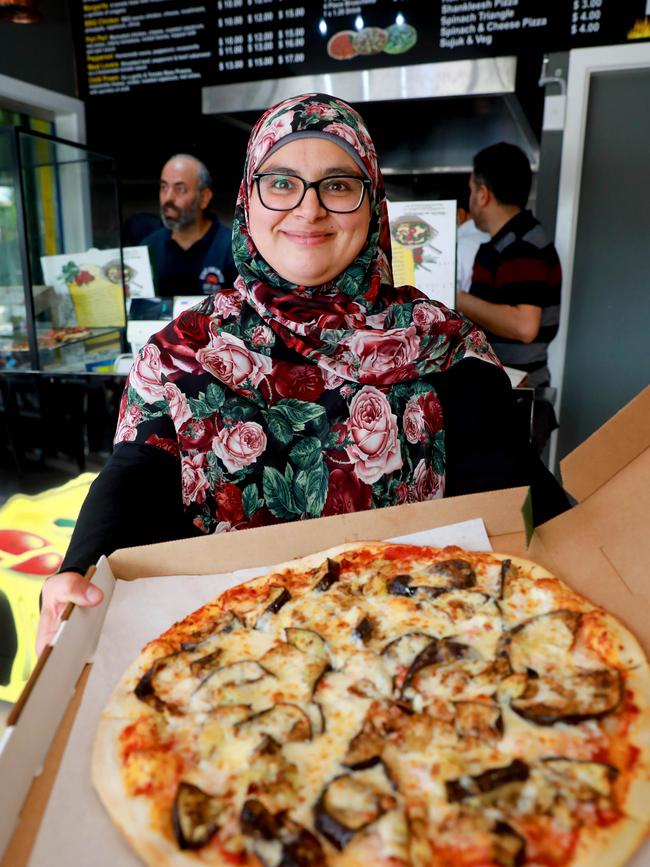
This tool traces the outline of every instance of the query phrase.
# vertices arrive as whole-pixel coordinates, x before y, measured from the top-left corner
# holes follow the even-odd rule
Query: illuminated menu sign
[[[645,0],[491,0],[330,0],[228,0],[88,0],[81,5],[80,32],[82,87],[89,96],[134,91],[151,85],[188,82],[200,86],[318,73],[324,73],[524,52],[531,49],[547,51],[621,42],[650,36],[650,17]]]

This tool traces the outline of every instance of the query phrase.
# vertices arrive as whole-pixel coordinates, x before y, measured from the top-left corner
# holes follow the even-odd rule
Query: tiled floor
[[[0,456],[0,506],[12,495],[18,493],[34,495],[58,486],[78,476],[81,472],[76,462],[62,456],[42,459],[36,454],[21,460],[20,474],[9,452]],[[87,457],[85,472],[98,472],[108,458],[108,454],[94,453]]]

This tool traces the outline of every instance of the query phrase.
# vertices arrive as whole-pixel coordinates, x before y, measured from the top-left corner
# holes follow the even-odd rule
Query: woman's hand
[[[45,582],[42,592],[42,609],[37,631],[36,644],[37,655],[39,656],[47,645],[51,642],[60,624],[62,616],[69,602],[84,607],[93,607],[99,604],[103,598],[103,593],[99,588],[92,584],[82,575],[76,572],[69,571],[54,575]]]

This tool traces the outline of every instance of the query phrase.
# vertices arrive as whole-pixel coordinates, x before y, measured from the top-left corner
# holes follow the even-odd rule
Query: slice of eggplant
[[[351,682],[347,689],[351,694],[373,699],[391,699],[393,694],[393,681],[381,657],[371,651],[362,650],[350,656],[346,662],[342,672]]]
[[[314,576],[316,582],[314,589],[320,592],[325,592],[330,589],[332,585],[340,580],[340,575],[341,565],[339,561],[329,558],[315,571]]]
[[[301,708],[294,704],[286,703],[278,703],[271,708],[257,713],[240,723],[236,724],[235,729],[246,735],[257,734],[261,736],[266,735],[281,744],[293,741],[306,741],[312,739],[312,729],[309,717]]]
[[[600,718],[615,710],[622,700],[623,686],[620,671],[604,669],[593,671],[581,671],[577,673],[563,673],[561,681],[545,677],[529,676],[522,693],[511,701],[511,708],[523,718],[542,726],[548,726],[560,722],[576,724],[586,720]]]
[[[219,635],[228,634],[244,626],[243,621],[233,612],[228,610],[221,615],[216,621],[203,629],[192,633],[189,641],[182,642],[181,649],[186,650],[194,650],[207,643],[210,643],[213,638]]]
[[[411,582],[413,581],[413,576],[406,574],[398,574],[389,581],[387,587],[388,593],[392,595],[399,596],[413,597],[416,591],[415,587],[411,586]]]
[[[217,831],[219,818],[224,808],[224,798],[210,796],[198,787],[186,782],[181,782],[178,786],[172,810],[173,831],[178,844],[181,849],[198,849],[206,845]]]
[[[270,587],[267,599],[270,600],[262,612],[257,618],[254,624],[253,628],[261,631],[266,631],[278,613],[292,598],[290,593],[284,586],[278,585],[274,585]]]
[[[239,818],[240,826],[243,834],[252,837],[259,837],[266,840],[270,840],[274,839],[278,836],[281,825],[280,817],[273,814],[258,800],[254,799],[249,799],[244,802]]]
[[[530,767],[519,759],[515,759],[507,766],[490,769],[476,776],[467,775],[459,778],[445,781],[446,794],[448,802],[458,802],[473,797],[480,797],[493,794],[497,790],[514,783],[523,783],[528,779]]]
[[[412,598],[435,599],[449,589],[445,586],[432,586],[420,583],[414,585],[413,581],[423,581],[421,576],[416,577],[409,575],[401,574],[394,577],[388,582],[387,589],[389,594],[397,596],[402,596]]]
[[[406,715],[402,709],[395,704],[378,701],[374,701],[368,710],[361,729],[352,739],[342,762],[344,766],[354,770],[361,770],[374,766],[380,762],[387,735],[399,728]]]
[[[444,665],[464,659],[476,658],[476,653],[469,645],[463,644],[450,638],[436,639],[428,644],[415,658],[408,669],[404,681],[403,690],[410,686],[416,674],[423,669],[431,666]]]
[[[314,807],[315,828],[339,850],[343,849],[354,835],[375,821],[387,811],[394,808],[396,802],[393,797],[377,790],[366,782],[350,774],[337,777],[328,784]]]
[[[202,679],[212,671],[216,669],[223,652],[222,648],[219,648],[206,655],[190,663],[190,673],[195,677]]]
[[[343,766],[353,770],[359,770],[369,768],[379,763],[384,745],[384,736],[366,719],[361,730],[354,736],[342,761]]]
[[[189,709],[194,712],[208,711],[218,706],[255,704],[260,692],[264,692],[264,683],[274,677],[257,662],[252,660],[242,660],[216,669],[203,679],[192,696]]]
[[[250,797],[254,797],[263,801],[266,807],[276,812],[288,809],[296,804],[298,797],[297,789],[298,775],[298,770],[296,766],[287,760],[280,745],[269,735],[264,734],[250,757],[247,770],[248,786],[247,792]]]
[[[504,559],[501,563],[499,587],[498,590],[498,597],[502,599],[504,594],[507,583],[512,573],[512,561],[509,559]]]
[[[269,675],[269,672],[259,663],[253,660],[241,660],[215,669],[206,680],[203,681],[199,689],[208,688],[211,690],[217,690],[224,685],[234,684],[238,685],[256,682]]]
[[[409,684],[403,688],[401,698],[406,702],[414,702],[415,710],[421,700],[425,706],[440,700],[453,701],[477,701],[496,694],[500,685],[509,672],[507,661],[501,657],[485,662],[474,649],[470,647],[467,654],[458,659],[443,663],[435,663],[425,666],[417,671]]]
[[[523,671],[531,669],[540,673],[562,666],[568,661],[570,652],[575,642],[576,636],[582,617],[580,612],[564,610],[558,610],[536,616],[520,624],[509,632],[505,644],[513,671]]]
[[[305,704],[303,708],[310,721],[312,732],[312,738],[315,738],[324,733],[326,726],[325,717],[321,705],[317,702],[312,701]]]
[[[469,562],[459,558],[439,561],[432,564],[427,568],[427,572],[433,576],[441,576],[447,580],[447,585],[448,589],[467,589],[476,585],[476,575],[473,568]]]
[[[325,862],[325,854],[319,840],[308,830],[287,818],[283,813],[272,814],[259,800],[249,799],[244,803],[240,816],[240,826],[243,834],[253,839],[253,847],[257,855],[262,858],[264,864],[268,863],[264,858],[265,849],[261,842],[277,842],[281,847],[280,860],[276,861],[277,867],[321,867]]]
[[[397,574],[388,582],[387,589],[389,594],[417,599],[423,599],[434,600],[451,590],[468,589],[476,586],[476,576],[470,564],[466,561],[458,559],[451,559],[431,564],[418,574]]]
[[[495,864],[501,867],[522,867],[526,860],[526,839],[508,823],[501,821],[497,821],[493,829],[493,849],[492,858]]]
[[[457,702],[455,706],[454,723],[456,732],[461,742],[471,740],[486,744],[496,744],[501,738],[503,734],[503,722],[500,708],[497,704],[475,701]]]
[[[430,635],[420,632],[407,633],[392,641],[384,647],[381,654],[385,664],[391,675],[395,677],[400,671],[404,672],[408,670],[417,656],[428,646],[435,643],[437,639]]]
[[[311,832],[295,823],[285,823],[285,830],[283,834],[283,854],[279,867],[321,867],[325,862],[325,855],[321,843]]]
[[[287,642],[279,642],[266,652],[259,661],[263,668],[281,680],[301,687],[302,695],[293,697],[300,698],[311,698],[316,683],[323,673],[329,666],[328,660],[322,656],[308,655],[304,653],[295,646]]]
[[[186,652],[180,651],[173,654],[157,659],[147,671],[141,677],[134,689],[134,695],[141,701],[160,712],[167,710],[173,713],[178,712],[176,708],[166,702],[157,694],[156,687],[156,675],[175,660],[179,655]]]
[[[372,636],[373,630],[373,626],[370,617],[364,616],[357,624],[354,630],[354,636],[360,640],[364,644],[368,642]]]
[[[568,788],[578,800],[594,800],[600,797],[608,798],[611,794],[612,784],[616,779],[619,773],[618,769],[608,764],[583,760],[577,760],[554,757],[543,759],[539,766],[541,771],[552,783],[560,788]]]
[[[322,659],[328,663],[330,658],[327,642],[318,633],[313,630],[295,627],[288,627],[285,631],[287,642],[295,647],[303,653],[317,658]]]

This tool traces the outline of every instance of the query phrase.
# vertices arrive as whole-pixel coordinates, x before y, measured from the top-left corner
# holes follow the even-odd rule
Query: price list
[[[628,0],[627,4],[614,0],[567,0],[551,4],[542,0],[441,0],[437,44],[438,49],[457,56],[477,50],[488,50],[493,56],[506,51],[518,53],[534,48],[549,51],[624,42],[635,37],[634,33],[647,14],[646,7],[647,0]]]
[[[231,79],[233,74],[249,79],[285,76],[285,67],[304,64],[306,60],[306,31],[307,8],[303,5],[293,4],[284,0],[217,0],[217,41],[214,66],[221,80]]]
[[[172,0],[103,0],[83,3],[83,25],[88,94],[93,95],[108,93],[125,93],[138,86],[172,82],[200,80],[202,65],[211,56],[206,37],[206,7],[195,3],[179,3]]]
[[[549,20],[546,3],[527,0],[446,0],[442,4],[440,19],[438,44],[439,48],[449,51],[476,47],[493,48],[507,45],[515,37],[520,41],[530,41],[530,35],[537,37],[540,32],[549,30]]]

